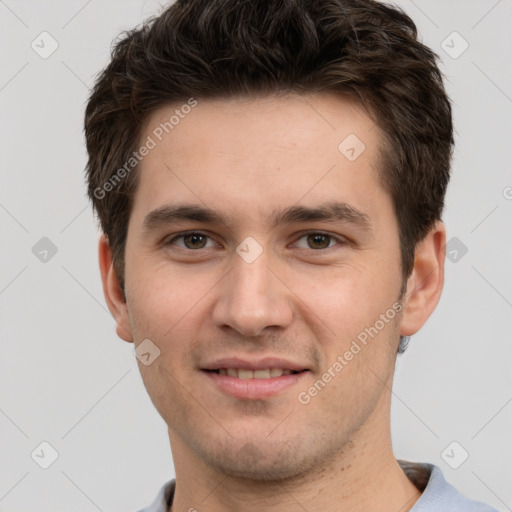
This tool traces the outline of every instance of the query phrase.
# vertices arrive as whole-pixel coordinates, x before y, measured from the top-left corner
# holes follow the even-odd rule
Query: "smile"
[[[299,372],[293,370],[277,368],[271,368],[255,370],[254,371],[246,369],[236,368],[223,368],[216,370],[211,370],[221,375],[227,375],[231,377],[242,379],[267,379],[276,377],[280,377],[283,375],[289,375],[294,374]]]
[[[252,400],[269,398],[277,395],[294,386],[304,379],[306,375],[310,373],[309,370],[297,371],[286,369],[274,368],[254,370],[231,368],[222,368],[217,370],[202,370],[202,374],[206,376],[211,385],[217,390],[223,393],[239,399]]]

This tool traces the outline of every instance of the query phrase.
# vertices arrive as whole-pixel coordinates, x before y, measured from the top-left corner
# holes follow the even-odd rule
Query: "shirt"
[[[409,512],[498,512],[497,510],[483,503],[466,498],[444,479],[441,469],[433,464],[425,463],[416,463],[398,460],[398,462],[410,480],[423,493]],[[173,479],[164,484],[152,504],[138,512],[167,512],[172,503],[175,487],[175,480]]]

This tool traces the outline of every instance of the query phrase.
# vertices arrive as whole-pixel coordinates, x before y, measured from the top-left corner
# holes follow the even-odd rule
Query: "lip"
[[[218,374],[213,371],[202,370],[202,373],[220,390],[236,398],[254,400],[268,398],[276,395],[286,389],[296,384],[303,379],[310,371],[303,371],[297,374],[283,375],[279,377],[273,377],[266,379],[242,379],[225,375]],[[226,366],[229,368],[243,368],[243,366]],[[263,368],[268,368],[268,365]]]
[[[218,370],[222,368],[231,368],[251,370],[258,370],[270,368],[279,368],[285,370],[289,370],[301,372],[303,370],[310,370],[306,366],[279,358],[273,357],[267,357],[253,361],[236,357],[232,357],[230,358],[223,358],[207,364],[200,369],[205,370]],[[277,377],[274,379],[278,379],[282,377]]]

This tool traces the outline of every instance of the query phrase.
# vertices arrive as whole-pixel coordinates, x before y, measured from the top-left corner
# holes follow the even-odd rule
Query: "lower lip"
[[[266,379],[242,379],[233,377],[226,375],[221,375],[215,372],[203,370],[203,373],[208,377],[223,391],[237,398],[244,399],[258,399],[270,397],[294,385],[304,378],[308,371],[299,372],[295,374],[285,375],[278,377],[273,377]]]

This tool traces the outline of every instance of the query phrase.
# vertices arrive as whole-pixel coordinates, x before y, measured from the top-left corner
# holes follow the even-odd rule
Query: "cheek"
[[[328,391],[321,393],[320,403],[326,399],[341,415],[345,406],[365,403],[381,393],[382,385],[379,380],[387,381],[396,355],[394,349],[398,338],[399,306],[396,302],[399,288],[398,269],[385,271],[384,266],[368,259],[365,263],[361,262],[347,266],[329,269],[329,273],[319,272],[314,278],[297,275],[296,295],[306,298],[301,314],[315,331],[315,337],[323,348],[322,375],[330,369]]]
[[[312,386],[320,391],[311,388],[302,391],[311,391],[316,395],[310,403],[320,411],[329,410],[330,417],[340,430],[345,430],[363,421],[373,410],[390,383],[396,357],[396,343],[399,318],[394,311],[388,315],[387,322],[381,321],[375,327],[375,320],[363,328],[352,326],[352,333],[346,328],[343,334],[331,338],[329,345],[325,345],[326,358],[320,374],[316,376]]]
[[[153,263],[150,256],[127,260],[126,286],[130,315],[139,334],[145,337],[165,338],[174,330],[181,325],[189,314],[199,302],[209,285],[209,280],[190,272],[182,272],[176,267],[160,262]]]
[[[391,270],[387,271],[376,262],[372,261],[363,262],[337,266],[332,266],[309,273],[296,273],[295,277],[289,276],[294,292],[307,307],[302,308],[303,314],[325,328],[328,337],[334,337],[339,340],[345,340],[357,335],[359,331],[375,323],[388,309],[392,307],[397,297],[400,285],[398,273]]]

